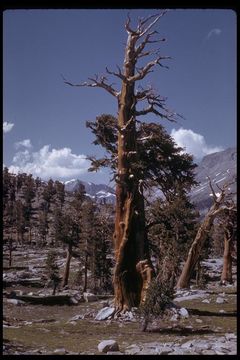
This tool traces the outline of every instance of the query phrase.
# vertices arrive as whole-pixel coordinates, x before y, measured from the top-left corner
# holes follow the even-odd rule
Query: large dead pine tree
[[[138,163],[138,153],[136,137],[136,117],[151,113],[174,122],[177,114],[169,111],[165,106],[165,98],[155,94],[151,87],[143,88],[139,91],[135,91],[135,84],[146,77],[157,64],[163,67],[161,61],[170,57],[158,56],[159,48],[152,51],[146,49],[146,45],[163,41],[166,39],[152,39],[158,32],[151,29],[167,11],[138,20],[137,28],[133,30],[130,26],[130,18],[128,17],[125,27],[128,35],[125,51],[123,70],[118,67],[118,71],[114,72],[106,69],[107,73],[115,76],[121,80],[121,91],[117,91],[107,81],[106,76],[89,78],[90,82],[86,82],[79,84],[74,84],[64,79],[67,84],[73,86],[80,86],[99,87],[104,89],[116,98],[118,102],[118,151],[116,181],[116,212],[114,238],[116,262],[113,281],[115,297],[115,306],[117,311],[124,311],[140,304],[145,298],[146,292],[153,273],[153,268],[149,256],[147,236],[145,226],[145,216],[143,190],[142,186],[144,181],[142,172],[133,165]],[[137,66],[138,61],[144,57],[156,54],[157,57],[142,67]],[[143,107],[140,111],[135,108],[139,102],[143,102]]]
[[[210,231],[214,223],[215,218],[225,210],[231,210],[232,206],[230,208],[225,202],[228,189],[231,182],[224,184],[223,188],[218,187],[221,192],[222,193],[216,194],[213,188],[210,178],[209,179],[209,185],[212,191],[213,203],[211,207],[207,213],[203,221],[198,230],[195,238],[190,248],[186,261],[184,265],[176,286],[178,288],[185,288],[189,287],[190,280],[192,276],[194,270],[198,261],[205,242]]]

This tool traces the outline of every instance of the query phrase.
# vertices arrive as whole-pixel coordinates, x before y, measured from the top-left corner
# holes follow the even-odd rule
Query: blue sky
[[[87,172],[88,163],[85,158],[86,155],[103,155],[102,148],[92,145],[93,137],[89,129],[85,127],[86,120],[93,120],[102,113],[117,114],[117,103],[115,98],[102,89],[82,87],[70,87],[64,84],[61,74],[71,82],[80,83],[97,74],[106,75],[105,67],[116,71],[116,65],[122,67],[127,34],[124,27],[128,11],[124,9],[94,9],[58,10],[9,10],[3,13],[3,163],[13,172],[28,172],[43,179],[50,178],[64,180],[75,178],[98,183],[109,181],[109,175],[105,171],[96,174]],[[169,69],[159,67],[143,81],[142,85],[150,84],[163,96],[167,97],[167,106],[186,117],[177,124],[159,120],[155,116],[147,117],[151,121],[160,121],[178,144],[194,155],[196,161],[209,153],[236,146],[236,15],[232,10],[214,9],[172,9],[160,19],[155,28],[159,33],[159,37],[165,37],[168,41],[161,43],[161,54],[173,57],[165,62]],[[130,14],[133,26],[137,21],[137,17],[156,13],[155,9],[131,9]],[[118,79],[109,75],[109,83],[116,82],[115,88],[120,89]]]

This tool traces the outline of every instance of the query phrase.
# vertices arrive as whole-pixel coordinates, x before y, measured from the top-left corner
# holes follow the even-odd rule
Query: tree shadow
[[[159,327],[147,329],[146,332],[154,333],[169,334],[173,334],[180,335],[184,336],[194,334],[198,335],[209,334],[215,334],[218,332],[208,328],[194,328],[177,326],[176,327],[166,328],[159,328]]]
[[[235,317],[237,316],[237,312],[233,311],[234,312],[226,312],[222,313],[218,312],[204,310],[194,309],[188,308],[188,311],[190,315],[207,316],[227,317]]]

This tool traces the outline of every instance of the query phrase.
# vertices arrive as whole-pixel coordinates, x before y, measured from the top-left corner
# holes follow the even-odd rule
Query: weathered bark
[[[207,215],[207,216],[200,227],[194,240],[188,253],[188,256],[181,273],[176,286],[178,288],[185,288],[189,287],[190,280],[193,272],[198,261],[201,253],[202,248],[209,232],[211,229],[213,223],[214,217],[209,215]]]
[[[233,236],[233,232],[231,228],[227,228],[226,230],[225,228],[224,241],[224,245],[223,264],[223,268],[221,276],[221,284],[232,283],[232,250]]]
[[[204,244],[208,234],[212,227],[215,217],[223,210],[222,206],[225,198],[225,191],[229,185],[227,184],[224,185],[223,189],[218,188],[222,191],[221,192],[220,197],[216,195],[213,189],[210,179],[209,180],[209,184],[212,191],[213,199],[214,202],[206,216],[203,222],[200,226],[198,230],[197,234],[193,242],[189,251],[188,256],[181,273],[176,286],[178,288],[185,288],[189,287],[190,280],[193,272],[198,261]]]
[[[70,264],[72,256],[72,245],[70,244],[68,245],[67,256],[65,268],[62,284],[63,287],[67,285],[68,283],[70,267]]]
[[[136,127],[135,122],[135,108],[136,100],[134,94],[134,82],[123,81],[121,93],[119,98],[118,125],[119,129],[118,138],[118,165],[116,193],[116,210],[114,240],[116,264],[114,274],[114,280],[115,306],[118,311],[126,310],[139,305],[141,300],[142,284],[143,284],[142,277],[135,267],[140,260],[146,259],[150,262],[147,246],[147,241],[145,227],[144,200],[142,195],[139,191],[139,175],[132,167],[133,163],[137,163]],[[135,63],[134,50],[136,39],[130,32],[128,37],[128,41],[125,54],[124,67],[124,75],[127,79],[135,75]]]

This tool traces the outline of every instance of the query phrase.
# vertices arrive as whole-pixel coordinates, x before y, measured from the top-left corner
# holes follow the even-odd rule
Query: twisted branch
[[[111,86],[114,84],[107,84],[106,82],[107,78],[103,76],[100,77],[100,80],[98,75],[95,75],[95,78],[88,78],[88,79],[93,82],[85,82],[78,84],[74,84],[66,80],[62,74],[63,81],[68,85],[76,87],[85,87],[83,86],[92,87],[98,87],[103,88],[108,92],[115,97],[118,97],[120,94],[121,93],[117,91]]]

